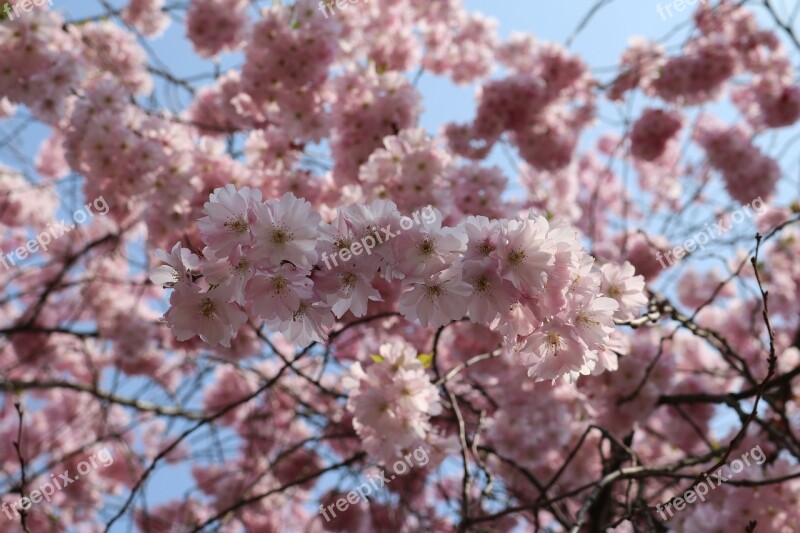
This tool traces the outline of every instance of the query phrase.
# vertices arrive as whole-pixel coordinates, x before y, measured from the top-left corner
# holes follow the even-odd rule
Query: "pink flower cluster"
[[[519,147],[520,154],[526,162],[538,168],[556,170],[565,167],[571,161],[578,134],[591,120],[594,113],[591,80],[585,65],[577,58],[568,55],[566,49],[556,45],[535,42],[516,37],[498,51],[498,57],[512,69],[513,73],[506,78],[489,81],[481,87],[478,111],[472,124],[465,125],[449,124],[446,129],[452,151],[464,157],[483,160],[504,132],[510,132],[512,141]],[[569,99],[583,100],[586,104],[570,107],[562,105]]]
[[[760,29],[752,12],[728,0],[724,0],[717,5],[702,2],[694,16],[699,34],[686,41],[680,54],[667,58],[663,46],[638,38],[632,40],[622,59],[624,70],[614,81],[609,90],[611,100],[620,100],[629,91],[638,87],[667,102],[692,106],[710,102],[722,95],[726,84],[737,74],[750,73],[757,77],[769,74],[783,79],[784,83],[792,78],[791,65],[780,42],[772,31]],[[781,92],[773,89],[771,98],[779,97]],[[765,90],[754,87],[750,89],[764,94]]]
[[[128,508],[140,530],[207,529],[266,531],[447,531],[482,528],[506,532],[558,521],[567,529],[622,442],[636,454],[636,464],[688,474],[697,458],[729,443],[713,430],[729,395],[750,403],[769,369],[768,348],[775,343],[777,370],[740,446],[763,445],[770,460],[742,475],[759,488],[724,486],[666,523],[676,531],[743,530],[752,519],[766,531],[800,531],[797,479],[775,481],[798,470],[786,459],[799,418],[798,345],[800,229],[792,223],[800,207],[770,205],[754,219],[762,235],[783,224],[761,247],[757,267],[769,296],[770,337],[748,255],[753,234],[716,239],[698,256],[733,260],[718,273],[689,258],[665,272],[658,257],[696,231],[694,214],[718,208],[716,173],[736,201],[775,197],[781,169],[760,145],[764,130],[796,125],[800,116],[800,87],[778,34],[760,28],[751,12],[731,0],[700,3],[689,40],[675,48],[636,38],[621,57],[621,69],[604,81],[565,48],[517,34],[500,41],[493,20],[467,12],[461,0],[371,0],[324,18],[316,0],[276,2],[259,14],[247,0],[130,0],[117,18],[77,24],[46,8],[0,24],[0,117],[10,121],[4,150],[19,156],[15,133],[35,119],[51,127],[31,166],[0,167],[0,253],[15,249],[53,223],[76,196],[107,198],[112,211],[56,241],[21,268],[1,271],[0,379],[9,399],[0,405],[0,455],[10,491],[20,476],[14,443],[22,429],[29,486],[47,474],[36,466],[74,466],[74,453],[110,439],[119,458],[103,479],[75,486],[29,514],[29,530],[97,528],[104,494],[146,495],[147,464],[172,445],[184,420],[199,430],[164,456],[164,462],[187,461],[196,489],[154,509]],[[391,482],[387,493],[322,523],[312,506],[329,503],[374,461],[387,464],[421,445],[435,458]],[[214,78],[186,77],[158,62],[144,36],[155,36],[187,9],[187,39],[211,65],[222,52],[242,53],[243,63]],[[440,137],[420,127],[423,97],[413,73],[479,85],[473,121],[446,125]],[[732,127],[701,114],[682,154],[677,144],[692,107],[727,95],[745,120]],[[607,484],[610,500],[624,503],[630,480],[651,505],[672,494],[661,472]],[[596,121],[595,100],[606,96],[626,119],[588,144],[584,131]],[[157,106],[164,86],[195,96],[180,112]],[[655,515],[640,504],[614,532],[652,527]],[[509,176],[483,162],[499,142],[517,166]],[[627,128],[629,112],[638,89],[650,100]],[[150,280],[138,260],[144,253],[158,261]],[[461,431],[470,478],[464,500]],[[30,407],[22,425],[11,399]],[[614,326],[633,320],[643,325],[631,332]],[[646,325],[640,312],[654,294]],[[71,428],[53,439],[58,422]],[[618,505],[609,522],[627,511]],[[530,477],[550,483],[543,491]]]
[[[12,103],[20,103],[29,107],[34,116],[46,123],[55,123],[64,114],[66,101],[72,87],[82,77],[81,62],[76,52],[80,47],[71,34],[60,30],[63,22],[55,12],[42,9],[37,9],[14,21],[14,25],[7,23],[0,24],[0,93]]]
[[[767,76],[759,79],[751,85],[736,90],[732,96],[733,100],[754,127],[779,128],[789,126],[800,120],[800,86],[790,84],[785,81],[774,76]]]
[[[150,37],[156,37],[163,33],[170,24],[170,18],[168,14],[163,11],[165,0],[131,0],[122,12],[122,17],[127,23],[132,25],[140,32],[144,35]]]
[[[213,57],[222,52],[236,50],[243,44],[249,20],[246,12],[248,5],[247,0],[191,0],[186,19],[187,36],[191,42],[197,54],[203,57]]]
[[[359,174],[359,168],[367,161],[374,150],[382,146],[385,137],[414,126],[421,111],[419,94],[404,76],[394,73],[378,75],[371,70],[355,70],[344,73],[332,81],[336,97],[332,110],[333,131],[331,138],[331,149],[334,159],[333,175],[336,182],[342,185],[352,183]]]
[[[115,77],[128,92],[134,94],[146,94],[152,91],[153,86],[151,77],[146,70],[147,61],[144,51],[136,43],[134,35],[109,22],[84,24],[79,30],[75,30],[83,44],[82,53],[82,58],[92,67],[108,73]]]
[[[428,205],[443,206],[448,204],[449,191],[445,189],[445,175],[451,165],[452,158],[448,152],[440,148],[433,139],[429,138],[423,128],[414,128],[401,131],[398,135],[386,137],[384,141],[385,148],[374,149],[367,162],[361,165],[358,176],[363,190],[369,198],[392,198],[401,211],[410,212]]]
[[[435,328],[466,318],[504,334],[508,351],[523,355],[531,376],[541,380],[566,376],[571,380],[595,370],[599,354],[613,329],[613,317],[629,318],[644,302],[642,280],[629,265],[619,272],[606,265],[604,278],[580,245],[577,232],[565,225],[551,225],[543,218],[529,215],[517,220],[496,220],[471,216],[454,227],[442,227],[441,212],[429,207],[436,218],[407,226],[394,203],[383,200],[340,208],[328,224],[304,201],[290,194],[263,202],[259,190],[228,185],[213,192],[197,225],[205,245],[201,259],[176,244],[171,254],[158,256],[168,264],[155,274],[154,281],[174,288],[165,318],[179,340],[185,341],[197,335],[210,344],[228,346],[248,317],[260,317],[272,331],[281,333],[292,343],[302,345],[325,341],[336,320],[351,312],[354,317],[366,316],[371,301],[391,303],[407,320]],[[399,286],[377,283],[397,281]],[[600,291],[604,282],[607,297]]]
[[[695,139],[705,150],[710,165],[722,173],[728,193],[738,202],[746,204],[758,197],[765,199],[771,196],[781,175],[781,169],[774,160],[764,154],[755,146],[742,126],[728,127],[713,117],[706,115],[700,123],[695,133]]]
[[[620,101],[631,90],[641,86],[648,80],[655,78],[660,69],[666,61],[664,47],[640,37],[634,37],[628,42],[628,47],[621,57],[622,72],[614,81],[608,91],[608,95],[611,100]]]
[[[735,72],[737,66],[736,55],[725,42],[702,42],[682,55],[669,59],[663,67],[659,75],[652,83],[652,88],[658,96],[668,102],[683,102],[687,104],[697,104],[709,101],[717,97],[722,86]]]
[[[634,157],[647,161],[652,161],[658,158],[665,152],[668,143],[680,130],[682,126],[682,120],[679,114],[673,111],[667,111],[660,109],[649,108],[644,110],[640,118],[634,123],[631,133],[631,152]]]
[[[235,105],[243,112],[279,125],[293,137],[318,140],[326,130],[325,115],[320,87],[326,80],[337,49],[337,34],[310,0],[301,0],[293,6],[275,5],[263,10],[261,20],[256,23],[247,41],[245,52],[245,63],[242,69],[242,94],[236,98]]]
[[[359,362],[354,362],[342,383],[350,391],[347,402],[347,409],[354,414],[353,426],[361,439],[366,452],[384,462],[390,463],[409,451],[421,445],[427,448],[442,446],[441,438],[431,427],[429,417],[439,415],[441,408],[437,387],[432,384],[423,364],[414,348],[403,341],[381,345],[374,362],[365,370]]]
[[[440,2],[434,6],[425,1],[423,9],[427,12],[421,29],[425,46],[425,53],[421,64],[425,69],[438,74],[447,75],[456,83],[462,84],[471,83],[489,74],[493,66],[494,52],[499,44],[496,34],[497,22],[477,14],[468,14],[457,2]],[[431,17],[429,11],[435,11],[439,16]]]

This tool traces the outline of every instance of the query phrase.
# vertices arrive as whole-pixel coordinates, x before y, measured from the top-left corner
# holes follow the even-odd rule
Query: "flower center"
[[[357,279],[357,274],[350,272],[348,272],[342,275],[341,282],[343,287],[349,289],[355,286]]]
[[[577,315],[576,320],[579,326],[596,326],[601,324],[598,320],[594,319],[589,315],[581,312]]]
[[[284,277],[279,276],[275,276],[277,277],[273,277],[271,281],[274,292],[278,294],[285,293],[287,290],[287,286],[288,286],[287,282]]]
[[[294,321],[296,321],[301,318],[305,316],[308,305],[305,303],[301,303],[301,304],[297,311],[293,314],[292,319]]]
[[[525,258],[526,254],[524,250],[514,250],[508,254],[508,261],[510,265],[515,266],[519,265]]]
[[[562,340],[559,334],[555,332],[548,332],[546,341],[549,349],[553,356],[557,356],[559,351],[562,347]]]
[[[229,229],[230,232],[236,235],[242,235],[247,231],[248,227],[247,222],[240,216],[234,220],[230,220],[224,223],[224,226]]]
[[[211,298],[204,298],[200,306],[200,313],[202,317],[208,319],[212,317],[214,313],[215,309],[215,304]]]
[[[347,249],[350,247],[350,243],[348,240],[343,237],[338,237],[334,243],[334,247],[338,250]]]
[[[443,290],[440,285],[436,285],[432,286],[426,286],[426,292],[428,296],[434,299],[437,298],[442,295],[444,291]]]
[[[419,250],[420,254],[424,257],[429,257],[435,252],[435,248],[434,243],[431,239],[428,238],[421,242],[419,246]]]
[[[248,272],[250,267],[248,260],[245,258],[241,258],[239,263],[236,265],[234,269],[237,274],[244,274]]]
[[[475,279],[474,285],[476,291],[481,293],[488,292],[491,287],[491,283],[486,275],[482,275]]]
[[[494,249],[489,239],[487,237],[478,247],[479,253],[483,256],[488,256]]]
[[[281,228],[276,228],[273,232],[271,236],[271,241],[274,245],[279,246],[283,245],[287,243],[291,240],[290,234]]]

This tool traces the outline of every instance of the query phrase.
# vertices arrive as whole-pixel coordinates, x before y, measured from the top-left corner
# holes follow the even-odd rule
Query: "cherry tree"
[[[163,0],[97,1],[97,16],[74,19],[50,1],[5,0],[0,7],[0,151],[9,162],[0,165],[0,357],[1,531],[289,532],[456,531],[800,531],[800,303],[800,198],[792,167],[800,100],[792,62],[800,57],[794,18],[769,0],[698,2],[684,32],[659,41],[633,37],[613,70],[595,70],[567,46],[520,33],[500,39],[496,22],[453,0],[290,1],[198,0],[172,4]],[[419,121],[427,103],[417,83],[422,75],[476,88],[474,113],[429,132]],[[178,76],[150,44],[177,24],[211,74]],[[33,125],[47,134],[33,151],[19,139]],[[578,22],[578,33],[610,2],[602,0]],[[221,56],[236,58],[231,69],[222,68]]]

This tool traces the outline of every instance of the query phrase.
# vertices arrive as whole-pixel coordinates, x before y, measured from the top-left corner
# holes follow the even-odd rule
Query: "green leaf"
[[[374,362],[379,363],[383,362],[384,360],[385,359],[381,356],[377,354],[372,354],[371,357]]]
[[[433,353],[423,353],[418,355],[417,359],[423,364],[424,368],[428,368],[432,365],[433,361]]]

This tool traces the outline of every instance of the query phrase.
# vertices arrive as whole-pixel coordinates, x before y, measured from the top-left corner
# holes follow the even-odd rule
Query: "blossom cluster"
[[[174,288],[165,318],[179,340],[184,341],[197,335],[210,344],[227,346],[249,316],[260,318],[273,331],[282,333],[290,342],[302,345],[325,341],[336,320],[348,313],[355,317],[366,316],[370,303],[390,300],[403,317],[424,327],[440,327],[465,318],[503,333],[508,351],[523,356],[531,374],[539,380],[576,377],[616,366],[600,356],[613,329],[613,318],[630,318],[645,302],[643,277],[634,275],[633,268],[603,265],[603,274],[581,247],[576,229],[529,214],[517,220],[491,220],[485,217],[470,217],[453,227],[442,226],[441,215],[409,229],[401,228],[399,211],[393,202],[382,200],[339,208],[331,222],[324,222],[308,202],[287,193],[280,198],[263,201],[260,190],[230,185],[213,192],[197,225],[204,243],[201,259],[177,243],[170,254],[159,255],[166,265],[154,274],[153,281]],[[321,257],[331,256],[369,237],[376,246],[363,255],[345,257],[331,268],[321,268]],[[398,285],[382,291],[377,290],[376,278]]]
[[[161,35],[167,28],[170,24],[170,18],[168,14],[164,12],[164,8],[165,0],[131,0],[124,9],[122,13],[122,17],[127,23],[132,25],[145,36],[154,37]]]
[[[593,112],[593,100],[590,77],[586,67],[580,59],[570,56],[565,48],[555,45],[535,42],[530,38],[516,36],[498,51],[498,58],[513,71],[508,77],[487,82],[481,89],[476,119],[470,124],[449,124],[446,129],[451,149],[459,155],[477,160],[485,158],[504,133],[508,132],[512,141],[518,148],[523,159],[535,167],[550,170],[557,170],[566,167],[571,160],[579,132],[590,122]],[[566,106],[567,100],[577,100],[582,105]]]
[[[765,155],[751,140],[745,128],[740,126],[728,127],[713,117],[705,116],[695,134],[696,140],[705,150],[710,165],[721,172],[725,180],[725,184],[730,196],[744,205],[749,203],[754,198],[769,198],[773,193],[781,173],[779,166],[773,159]]]
[[[142,530],[387,531],[520,530],[537,523],[572,529],[579,516],[597,517],[586,483],[604,487],[611,530],[622,533],[668,526],[674,531],[731,530],[800,531],[797,432],[800,394],[799,207],[774,192],[790,190],[778,164],[797,147],[790,141],[800,119],[800,98],[791,33],[733,0],[699,3],[688,35],[661,41],[633,38],[614,70],[590,67],[572,48],[499,31],[495,20],[468,11],[461,0],[372,0],[325,18],[317,0],[254,3],[243,0],[130,0],[75,20],[57,2],[0,24],[0,117],[7,133],[0,149],[12,162],[0,167],[0,259],[45,231],[80,197],[108,199],[109,213],[48,244],[33,263],[0,272],[0,442],[6,506],[23,485],[40,486],[50,473],[74,468],[83,451],[107,445],[119,459],[91,483],[74,484],[27,514],[29,531],[96,529],[111,494],[131,497],[122,514]],[[678,494],[664,476],[701,475],[700,458],[759,444],[769,459],[746,473],[746,486],[726,485],[661,526],[654,505]],[[729,232],[695,257],[661,269],[662,255],[698,231],[706,214],[723,226],[721,187],[736,201],[766,200],[751,221],[763,237],[755,264],[750,262],[754,231]],[[310,509],[337,501],[336,492],[419,446],[431,453],[431,464],[397,477],[379,497],[357,502],[325,524]],[[475,110],[433,134],[420,126],[431,78],[475,86]],[[154,508],[138,505],[162,463],[182,463],[191,473],[190,490]],[[160,53],[182,35],[206,67],[190,76]],[[648,467],[631,479],[608,472],[610,463]],[[739,426],[739,408],[762,392],[758,410]],[[712,115],[728,103],[741,114],[722,123]],[[726,408],[736,423],[726,435],[717,431]],[[172,23],[181,25],[164,41],[153,40]],[[26,149],[39,133],[45,135],[35,155]],[[404,224],[414,212],[433,213],[414,224]],[[151,278],[142,258],[159,260]],[[600,126],[596,141],[587,142],[588,127]],[[501,149],[510,165],[492,166]],[[24,531],[17,516],[8,531]]]
[[[442,446],[441,437],[431,430],[430,417],[440,414],[441,408],[437,389],[431,382],[425,371],[425,366],[414,348],[401,341],[382,345],[372,364],[365,370],[358,361],[352,365],[343,383],[350,391],[346,408],[354,414],[353,426],[361,438],[366,451],[377,458],[388,463],[401,456],[409,450],[424,444],[426,448]]]

